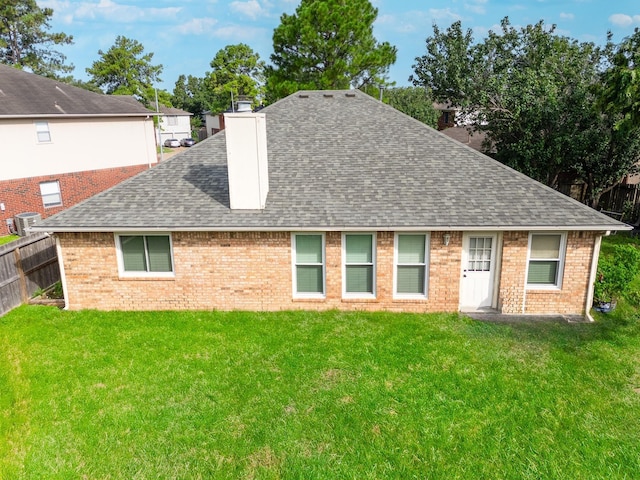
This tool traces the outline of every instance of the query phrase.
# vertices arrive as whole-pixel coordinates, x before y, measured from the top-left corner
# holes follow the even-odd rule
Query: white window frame
[[[318,298],[322,299],[326,298],[326,237],[324,232],[292,232],[291,237],[291,243],[292,285],[293,298]],[[317,266],[320,264],[314,263],[297,263],[296,238],[299,236],[321,236],[322,262],[322,292],[297,292],[297,267],[306,265],[313,266]]]
[[[36,137],[37,143],[51,143],[51,135],[49,125],[47,121],[38,121],[34,122],[36,133]],[[46,139],[40,137],[46,135]]]
[[[172,235],[168,232],[125,232],[114,234],[116,248],[119,276],[122,278],[175,278],[175,265],[173,248]],[[124,264],[123,251],[122,253],[120,238],[122,236],[141,236],[145,237],[156,236],[169,236],[169,242],[172,272],[159,272],[125,271]],[[147,256],[147,266],[148,264],[148,253],[145,242],[145,253]]]
[[[344,299],[376,299],[377,283],[377,232],[342,232],[342,294]],[[346,259],[347,255],[346,248],[346,237],[353,235],[369,235],[372,239],[372,262],[365,265],[372,265],[372,292],[347,292],[347,266]],[[366,264],[359,263],[354,265],[364,265]]]
[[[51,208],[58,207],[63,205],[60,185],[59,180],[55,180],[51,181],[46,181],[39,184],[41,196],[44,208]],[[52,203],[45,200],[44,198],[57,196],[58,201]],[[56,188],[52,188],[50,192],[47,193],[48,187],[55,187]],[[44,191],[42,190],[44,185]]]
[[[526,290],[562,290],[564,267],[566,256],[567,232],[530,232],[528,237],[527,260],[526,265],[525,280]],[[531,261],[558,261],[558,265],[557,276],[555,284],[528,284],[529,268]],[[534,236],[560,236],[559,258],[541,258],[531,259],[531,254],[532,240]]]
[[[170,126],[176,126],[179,124],[178,117],[177,115],[168,115],[167,118],[167,125]]]
[[[430,235],[426,232],[395,232],[394,239],[394,258],[393,281],[393,299],[418,299],[423,300],[428,298],[429,284],[429,263],[430,241]],[[397,281],[398,267],[401,266],[424,266],[424,291],[422,294],[406,293],[399,293],[397,290]],[[399,237],[405,235],[419,235],[424,236],[425,242],[424,263],[405,263],[399,264],[398,257]]]

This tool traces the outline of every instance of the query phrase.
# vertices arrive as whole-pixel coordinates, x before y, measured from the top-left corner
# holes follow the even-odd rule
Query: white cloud
[[[474,13],[483,15],[487,12],[485,7],[489,0],[469,0],[469,2],[464,4],[465,9]]]
[[[391,32],[402,35],[410,35],[416,33],[427,34],[431,31],[433,23],[437,23],[435,19],[441,19],[446,18],[446,14],[440,12],[436,12],[439,16],[433,16],[430,12],[413,10],[396,15],[387,14],[379,16],[375,23],[375,27],[387,32]]]
[[[569,13],[561,12],[559,16],[561,19],[566,20],[572,20],[576,17],[575,16],[573,13]]]
[[[152,8],[143,8],[136,6],[126,5],[120,4],[111,0],[100,0],[97,2],[73,2],[65,0],[46,0],[40,3],[42,7],[53,8],[56,17],[61,18],[64,23],[70,24],[77,20],[91,20],[100,19],[113,22],[122,23],[128,23],[161,19],[175,18],[181,11],[182,7]]]
[[[216,29],[211,35],[228,40],[241,41],[245,43],[250,39],[262,37],[265,29],[249,27],[242,25],[231,25]]]
[[[186,35],[194,35],[211,34],[213,29],[217,22],[215,19],[209,18],[195,18],[187,22],[179,25],[175,27],[175,31],[181,34]]]
[[[230,3],[230,9],[235,12],[255,20],[262,16],[266,16],[267,14],[266,10],[263,8],[257,0],[250,0],[246,1],[234,1]]]
[[[609,17],[609,22],[616,26],[621,27],[628,27],[634,24],[640,24],[640,15],[636,15],[632,16],[624,14],[614,14]]]
[[[429,15],[435,20],[448,20],[454,22],[462,19],[462,17],[448,8],[444,9],[429,9]]]

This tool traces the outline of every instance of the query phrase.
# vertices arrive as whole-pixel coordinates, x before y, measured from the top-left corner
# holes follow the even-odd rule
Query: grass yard
[[[18,235],[6,235],[4,236],[0,236],[0,245],[5,245],[3,244],[9,243],[20,238]]]
[[[1,479],[121,479],[191,478],[302,479],[632,479],[640,476],[640,316],[623,305],[613,315],[601,316],[596,324],[525,323],[517,324],[487,324],[454,315],[282,312],[278,313],[214,312],[175,313],[63,312],[51,307],[23,306],[0,318],[0,469]]]

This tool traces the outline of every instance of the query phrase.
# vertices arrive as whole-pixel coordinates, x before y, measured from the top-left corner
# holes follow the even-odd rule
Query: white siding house
[[[15,230],[15,215],[26,212],[34,212],[46,217],[113,186],[123,180],[158,163],[153,119],[154,113],[132,98],[99,94],[0,64],[0,141],[3,146],[2,163],[0,170],[0,236]]]

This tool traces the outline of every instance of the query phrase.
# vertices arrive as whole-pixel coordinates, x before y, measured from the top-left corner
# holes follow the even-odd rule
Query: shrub
[[[613,245],[609,255],[604,255],[599,259],[597,276],[594,288],[594,299],[595,303],[606,303],[615,300],[626,293],[629,289],[631,283],[635,277],[640,271],[640,251],[632,245]]]

